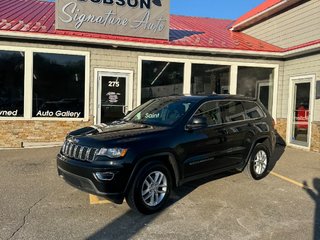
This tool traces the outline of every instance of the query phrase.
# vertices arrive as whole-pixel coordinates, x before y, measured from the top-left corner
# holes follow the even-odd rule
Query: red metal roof
[[[283,49],[254,38],[243,33],[233,32],[227,29],[234,21],[228,20],[206,18],[179,16],[172,15],[170,18],[170,37],[169,41],[152,39],[127,37],[104,34],[100,34],[72,31],[67,31],[55,30],[54,24],[55,22],[55,3],[35,0],[0,0],[0,31],[21,32],[26,32],[37,34],[51,34],[65,36],[74,36],[92,39],[92,38],[140,43],[148,43],[165,45],[182,46],[212,48],[238,50],[250,50],[255,51],[278,52]]]
[[[233,50],[262,51],[265,52],[281,52],[305,47],[305,45],[298,46],[288,49],[283,49],[252,37],[243,33],[230,31],[229,29],[233,22],[232,20],[192,17],[171,15],[170,20],[170,41],[142,38],[127,37],[105,34],[97,34],[84,32],[55,30],[55,3],[35,0],[0,0],[0,32],[4,33],[9,32],[16,32],[36,35],[40,37],[43,34],[48,34],[56,36],[80,37],[84,39],[89,39],[112,40],[121,41],[129,43],[146,43],[164,45],[168,46],[197,47]],[[266,2],[237,20],[239,21],[249,17],[283,0],[267,0]],[[318,42],[306,44],[310,46],[314,44],[318,44]]]
[[[255,8],[246,13],[237,19],[233,24],[233,26],[234,26],[249,19],[262,12],[270,8],[283,1],[285,0],[266,0],[266,1],[259,5]]]

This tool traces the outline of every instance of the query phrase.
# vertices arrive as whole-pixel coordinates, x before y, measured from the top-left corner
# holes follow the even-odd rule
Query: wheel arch
[[[253,151],[258,144],[266,144],[267,146],[268,152],[269,150],[269,154],[271,157],[271,142],[269,137],[267,136],[262,136],[258,138],[257,138],[253,143],[251,146],[250,151],[249,151],[244,164],[242,167],[243,168],[238,170],[243,171],[246,166],[247,165],[251,155]]]
[[[169,170],[173,180],[173,184],[175,187],[179,186],[180,180],[180,176],[181,176],[178,164],[175,157],[172,153],[168,152],[164,152],[162,153],[154,154],[143,157],[139,159],[136,163],[130,176],[127,184],[125,190],[125,194],[127,193],[134,181],[136,176],[138,175],[143,166],[151,162],[159,162],[165,165]]]

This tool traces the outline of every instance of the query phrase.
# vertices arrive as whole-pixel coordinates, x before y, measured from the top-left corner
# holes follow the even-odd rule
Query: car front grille
[[[62,147],[61,152],[62,154],[66,156],[77,160],[86,161],[92,162],[94,159],[99,150],[100,149],[86,147],[84,146],[77,145],[69,141],[65,141],[65,142]]]

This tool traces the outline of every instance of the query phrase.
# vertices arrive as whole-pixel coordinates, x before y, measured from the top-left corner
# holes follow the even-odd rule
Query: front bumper
[[[104,197],[115,203],[120,204],[123,202],[124,196],[124,191],[126,187],[130,174],[130,172],[127,168],[120,164],[113,166],[109,166],[107,162],[85,162],[72,159],[66,157],[61,154],[58,154],[57,159],[57,167],[58,173],[66,182],[72,186],[81,190],[95,195]],[[99,180],[96,174],[102,172],[113,173],[113,177],[108,180]]]

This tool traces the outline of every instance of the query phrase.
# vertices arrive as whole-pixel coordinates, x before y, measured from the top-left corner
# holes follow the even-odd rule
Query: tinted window
[[[23,116],[24,106],[24,52],[4,51],[0,51],[0,117],[14,117]]]
[[[148,100],[159,97],[174,95],[181,95],[183,92],[184,65],[183,63],[168,62],[154,61],[142,61],[142,80],[141,99],[141,103],[147,102]]]
[[[221,114],[219,106],[219,103],[215,101],[211,101],[213,102],[208,102],[203,104],[198,110],[195,115],[196,116],[198,116],[205,117],[209,126],[212,125],[222,124]]]
[[[242,105],[240,101],[222,101],[223,102],[220,102],[221,106],[222,118],[224,123],[239,121],[244,120],[245,118],[244,110]]]
[[[57,117],[80,118],[84,117],[84,105],[85,83],[85,56],[79,56],[58,54],[36,53],[34,55],[33,82],[33,117]]]
[[[140,123],[154,125],[165,126],[169,126],[174,124],[182,118],[186,113],[195,103],[190,101],[180,99],[164,98],[165,99],[159,98],[160,99],[151,100],[139,107],[123,119],[126,121],[131,121],[136,123]]]
[[[264,114],[261,109],[256,103],[252,102],[243,102],[243,105],[245,109],[245,114],[247,118],[252,119],[261,118],[265,115]]]

